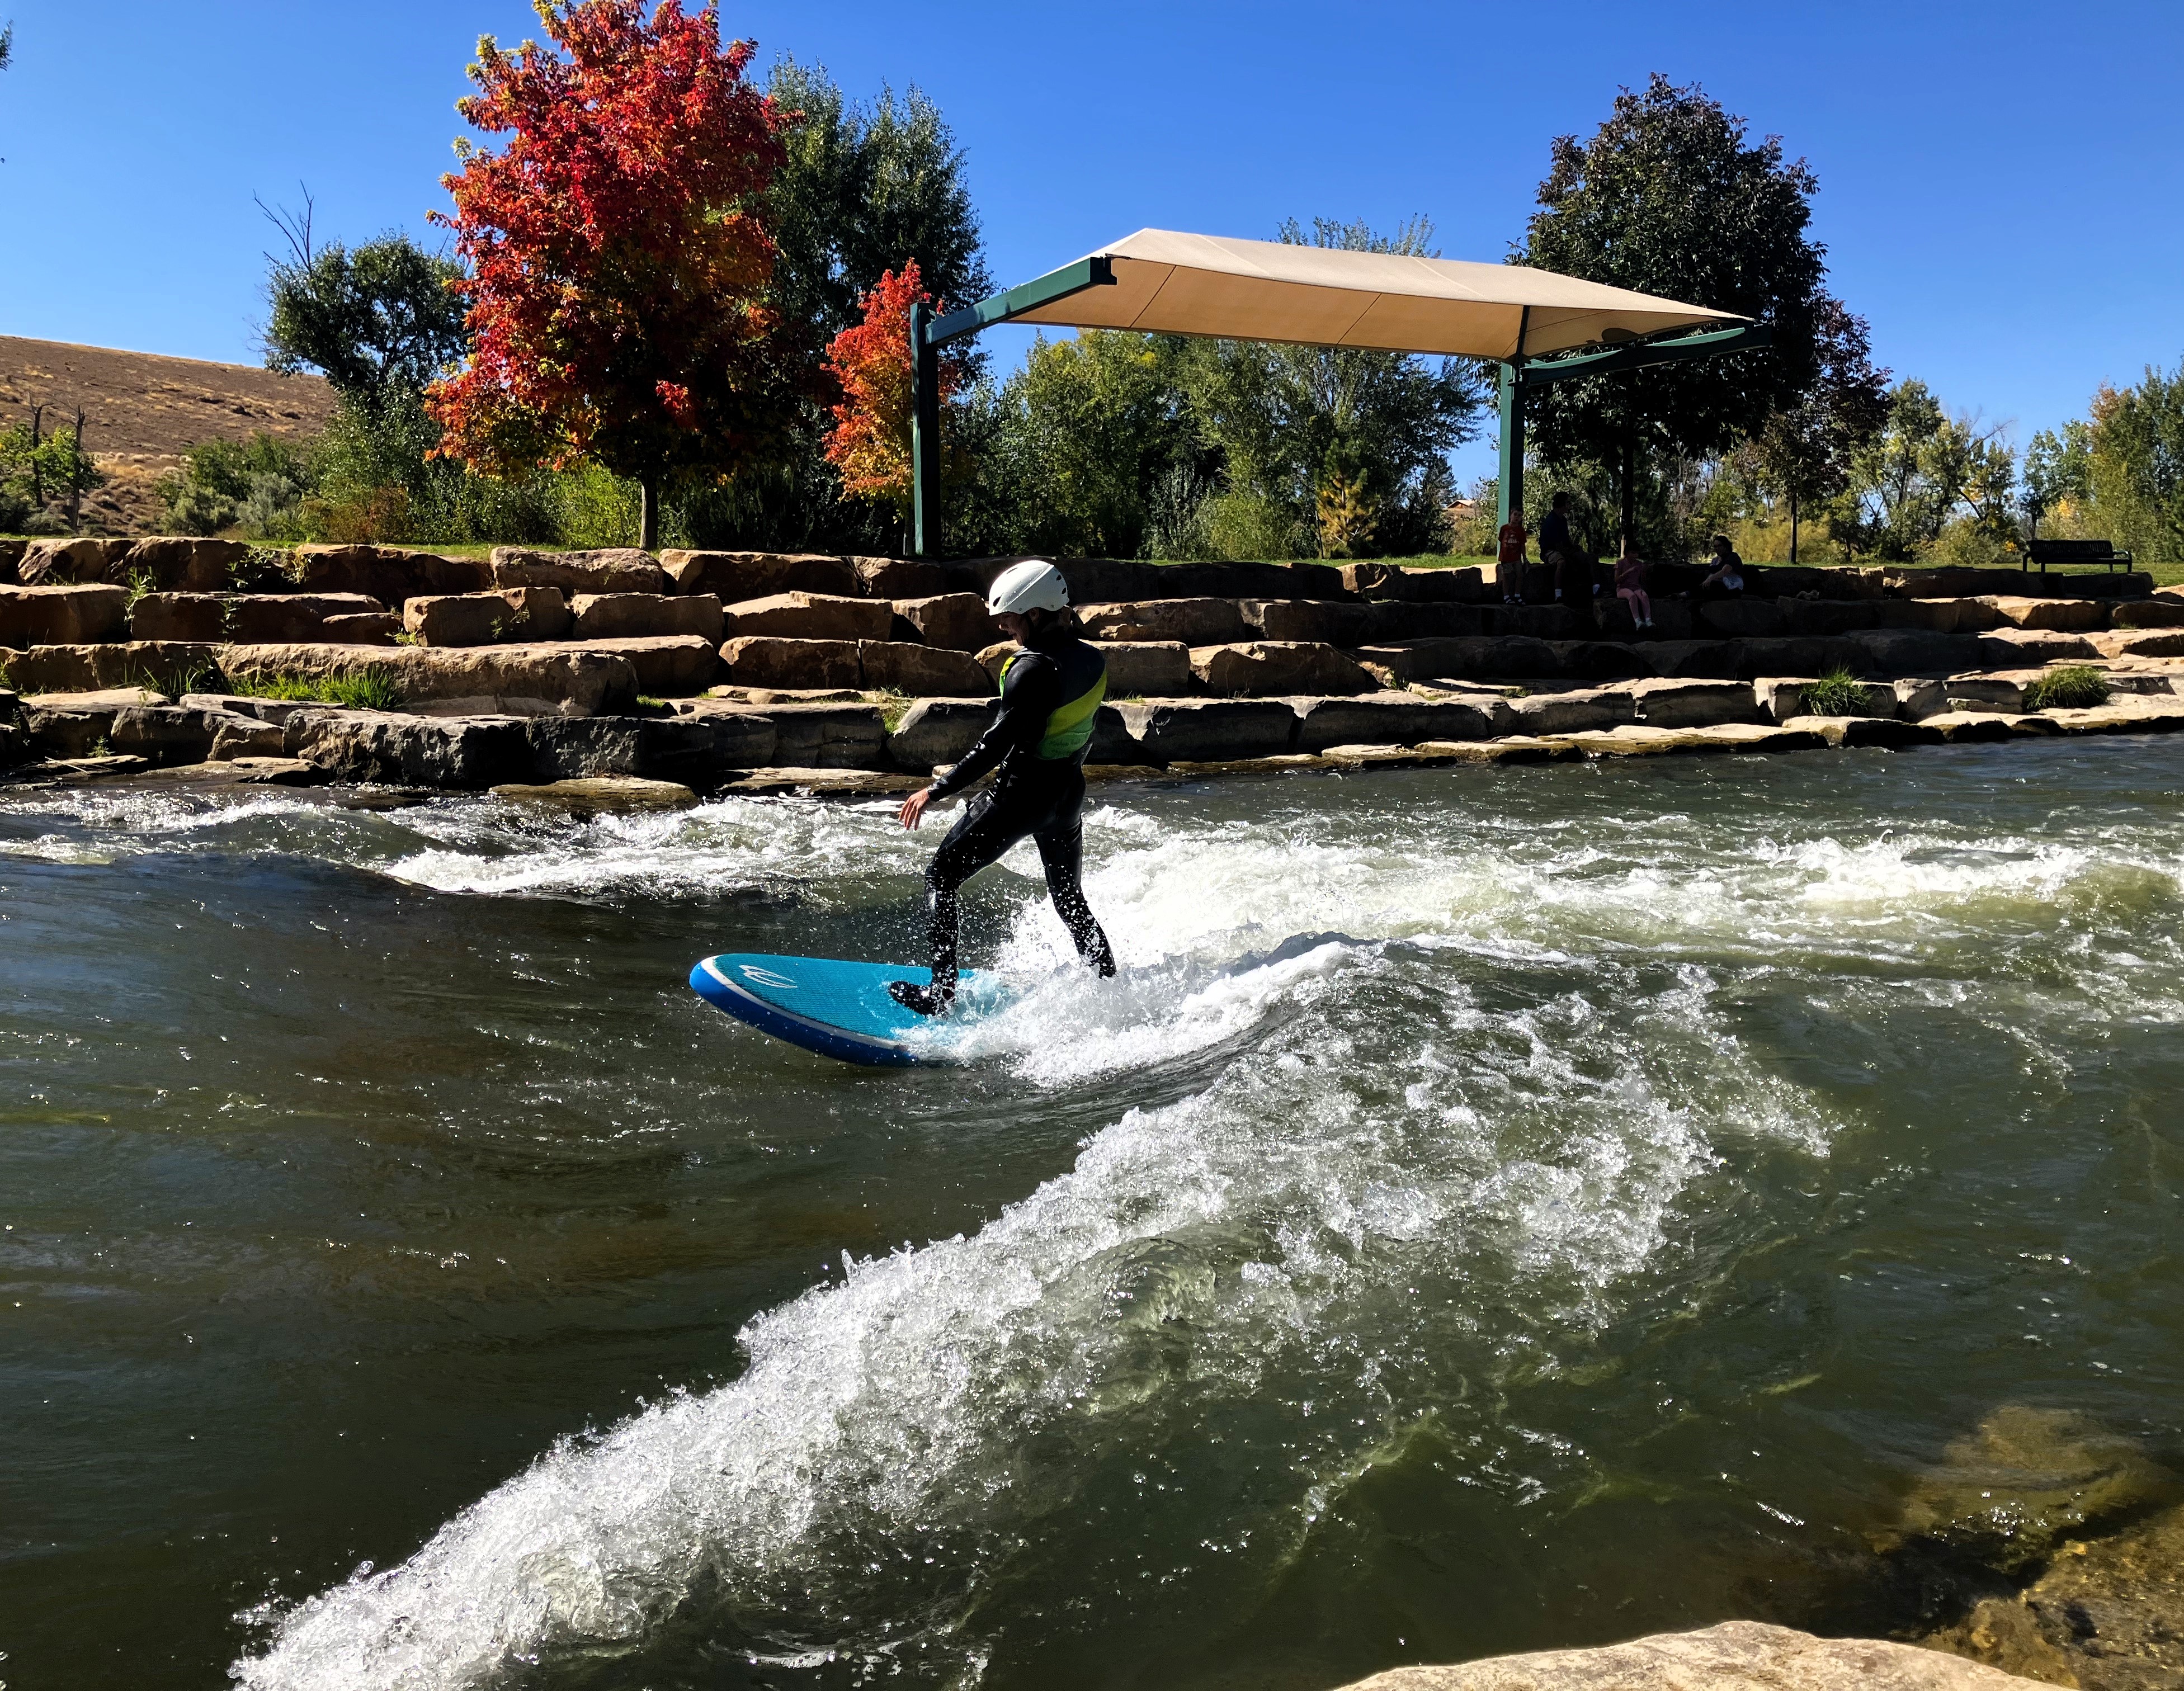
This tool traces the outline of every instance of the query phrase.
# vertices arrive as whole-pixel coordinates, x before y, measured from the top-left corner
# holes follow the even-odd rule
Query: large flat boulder
[[[1323,643],[1357,648],[1382,638],[1401,638],[1407,633],[1427,631],[1401,629],[1398,620],[1409,613],[1407,606],[1324,601],[1252,599],[1240,602],[1238,608],[1249,631],[1267,640]],[[1381,613],[1392,609],[1397,613],[1397,619],[1386,618]]]
[[[1284,694],[1355,694],[1378,691],[1382,684],[1378,677],[1334,647],[1318,643],[1258,641],[1192,648],[1191,670],[1206,692],[1229,696],[1268,697]]]
[[[894,692],[914,697],[977,697],[989,691],[993,684],[986,669],[969,653],[908,642],[874,641],[859,644],[861,685],[870,690]]]
[[[1770,676],[1754,680],[1751,691],[1763,717],[1780,723],[1814,715],[1807,706],[1807,695],[1819,682],[1810,676]],[[1894,717],[1902,705],[1895,681],[1877,681],[1856,683],[1864,704],[1858,714],[1869,717]]]
[[[720,600],[708,594],[676,595],[634,592],[578,594],[568,603],[573,619],[572,637],[580,640],[695,635],[716,646],[724,634],[724,619]]]
[[[890,602],[798,590],[731,603],[725,607],[722,626],[724,637],[730,640],[755,637],[812,641],[886,641],[894,634],[894,609]]]
[[[408,600],[404,605],[401,626],[419,644],[428,647],[464,647],[566,639],[572,620],[565,594],[558,587],[514,587],[492,592],[420,597]]]
[[[857,642],[851,640],[809,639],[762,636],[746,636],[729,638],[718,649],[730,684],[748,687],[804,689],[862,687],[862,671]]]
[[[1791,598],[1775,602],[1781,620],[1780,632],[1792,636],[1832,636],[1880,626],[1880,606],[1877,602],[1858,599],[1805,599]]]
[[[127,615],[128,592],[123,587],[95,585],[41,585],[0,587],[0,646],[20,648],[39,645],[81,644],[123,638]]]
[[[1987,594],[1974,601],[1993,611],[2000,626],[2020,629],[2070,632],[2084,632],[2109,627],[2109,609],[2103,602],[2093,599]]]
[[[154,591],[164,592],[216,592],[232,590],[244,584],[237,578],[253,549],[243,542],[191,537],[156,537],[138,540],[131,545],[122,560],[120,580],[147,581]]]
[[[2184,598],[2164,592],[2142,599],[2115,602],[2108,607],[2109,626],[2116,630],[2184,627]]]
[[[1955,598],[1948,599],[1885,599],[1872,604],[1874,628],[1903,630],[1947,634],[1975,633],[2002,626],[2003,619],[1987,600],[1980,598]]]
[[[1976,675],[1943,678],[1921,677],[1898,678],[1890,684],[1896,700],[1895,715],[1914,720],[1952,712],[1986,711],[2015,714],[2023,710],[2022,680],[2014,676]]]
[[[1356,1683],[1346,1691],[2024,1691],[2029,1682],[1995,1668],[1919,1646],[1872,1639],[1824,1638],[1786,1627],[1734,1620],[1698,1631],[1652,1635],[1616,1645],[1490,1657],[1458,1665],[1401,1667]]]
[[[129,609],[130,637],[136,640],[254,643],[306,642],[322,639],[327,618],[385,615],[383,605],[366,596],[354,594],[253,594],[161,592],[142,596]]]
[[[929,771],[959,762],[970,751],[995,718],[995,703],[989,698],[923,698],[912,705],[886,738],[888,758],[897,766],[914,771]]]
[[[1511,605],[1490,604],[1481,607],[1484,633],[1497,636],[1519,636],[1544,640],[1564,640],[1587,637],[1596,631],[1591,618],[1593,601],[1587,600],[1582,609],[1574,605],[1548,602]]]
[[[1377,644],[1356,649],[1355,657],[1391,685],[1433,679],[1540,678],[1560,676],[1562,662],[1548,642],[1527,637],[1470,636],[1421,638]]]
[[[1972,662],[1906,667],[1965,669],[1977,665],[1991,668],[2004,668],[2066,661],[2096,660],[2103,655],[2100,645],[2081,634],[2003,627],[1977,637],[1977,658]]]
[[[1822,650],[1783,650],[1747,655],[1757,663],[1745,672],[1754,678],[1762,674],[1825,674],[1841,666],[1870,676],[1891,677],[1922,672],[1947,672],[1971,668],[1980,662],[1985,639],[1978,635],[1884,629],[1852,631],[1834,641],[1816,643]]]
[[[25,586],[49,586],[118,584],[126,580],[125,560],[135,542],[130,540],[88,537],[33,539],[25,544],[16,562],[15,580]]]
[[[532,762],[526,722],[516,716],[448,716],[345,710],[299,712],[287,724],[287,740],[294,754],[336,780],[437,788],[476,789],[530,779]]]
[[[1362,599],[1410,603],[1478,603],[1485,597],[1486,588],[1480,570],[1475,567],[1425,568],[1395,567],[1371,561],[1338,566],[1344,589]]]
[[[209,643],[158,642],[110,642],[103,643],[42,646],[23,650],[0,649],[0,663],[15,687],[26,693],[79,692],[148,684],[172,692],[185,691],[192,677],[211,673],[217,666],[220,648]]]
[[[852,556],[844,559],[853,569],[863,596],[892,601],[936,597],[965,591],[973,578],[967,572],[926,560],[903,558]]]
[[[1507,732],[1538,736],[1610,729],[1635,721],[1636,703],[1632,694],[1620,687],[1529,694],[1507,701],[1511,720]]]
[[[879,769],[888,767],[886,715],[878,705],[816,703],[811,704],[777,704],[766,708],[764,714],[772,722],[775,740],[775,765],[779,767]]]
[[[1392,693],[1349,698],[1297,698],[1291,701],[1299,720],[1292,748],[1300,753],[1322,753],[1339,746],[1369,745],[1414,746],[1430,741],[1472,742],[1507,731],[1511,715],[1506,700],[1483,695],[1469,700],[1428,700],[1412,694]]]
[[[1250,639],[1251,633],[1238,602],[1228,599],[1182,598],[1081,604],[1077,617],[1089,636],[1096,639],[1133,642],[1180,642],[1190,647]]]
[[[1643,654],[1630,644],[1602,639],[1546,642],[1554,652],[1558,675],[1598,682],[1637,679],[1650,676],[1651,669]]]
[[[945,592],[927,597],[898,598],[889,601],[895,614],[911,624],[923,643],[966,653],[978,654],[1002,638],[998,622],[988,613],[985,602],[978,594]]]
[[[364,593],[387,606],[402,605],[411,597],[483,592],[493,585],[490,570],[482,559],[448,557],[413,549],[376,546],[309,543],[296,548],[292,571],[297,588],[309,592]]]
[[[728,604],[790,592],[858,597],[864,590],[863,581],[848,559],[837,555],[672,549],[661,553],[660,560],[676,592],[708,592]]]
[[[686,698],[702,693],[722,680],[722,663],[714,642],[700,635],[666,635],[598,639],[571,643],[566,649],[588,652],[627,662],[635,674],[639,693],[659,698]]]
[[[1702,635],[1725,638],[1774,637],[1787,633],[1784,616],[1774,600],[1748,598],[1740,598],[1700,603],[1696,608],[1698,631]]]
[[[490,559],[491,585],[498,588],[551,587],[567,594],[660,594],[666,590],[668,577],[659,563],[649,553],[635,548],[610,548],[571,552],[557,552],[510,547],[495,547]]]
[[[2110,659],[2128,657],[2148,658],[2184,656],[2184,626],[2146,628],[2129,628],[2081,637],[2098,655]]]
[[[1291,752],[1299,720],[1293,704],[1284,699],[1152,699],[1116,706],[1121,721],[1138,748],[1136,760],[1150,764],[1231,760],[1284,754]]]
[[[1649,726],[1669,729],[1708,726],[1732,722],[1758,722],[1763,716],[1752,687],[1738,681],[1706,679],[1653,678],[1625,682],[1618,690],[1629,693],[1634,702],[1635,720]]]
[[[426,705],[433,715],[505,715],[611,714],[628,708],[640,690],[638,674],[627,658],[606,651],[557,644],[512,645],[459,648],[409,647],[386,648],[312,644],[309,645],[231,645],[217,648],[219,670],[235,680],[270,680],[283,676],[305,681],[376,675],[386,680],[412,713]]]
[[[710,785],[716,768],[713,723],[700,716],[601,716],[578,718],[554,716],[526,718],[523,725],[529,749],[532,780],[548,782],[614,776],[631,776],[701,787]]]
[[[393,613],[384,612],[332,615],[323,619],[319,638],[331,643],[385,647],[398,643],[398,637],[404,631],[400,615]]]
[[[1107,699],[1176,696],[1190,692],[1195,685],[1190,648],[1180,642],[1101,642],[1098,647],[1107,665]],[[981,662],[986,661],[989,654],[981,653]],[[1011,653],[1017,648],[1011,645],[1004,649]]]

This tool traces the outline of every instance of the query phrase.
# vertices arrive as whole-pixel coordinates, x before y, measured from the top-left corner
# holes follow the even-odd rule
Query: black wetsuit
[[[998,766],[993,786],[973,800],[944,841],[927,872],[933,979],[930,993],[897,994],[928,1012],[955,989],[957,976],[958,890],[966,881],[1028,835],[1040,854],[1050,896],[1081,955],[1105,976],[1115,973],[1112,948],[1081,892],[1081,808],[1085,789],[1082,768],[1106,686],[1106,661],[1096,648],[1064,630],[1052,629],[1034,635],[1005,669],[997,716],[974,748],[930,789],[935,801],[959,793]]]

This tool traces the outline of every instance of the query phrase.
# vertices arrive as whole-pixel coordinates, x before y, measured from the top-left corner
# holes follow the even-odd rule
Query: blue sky
[[[1818,170],[1817,234],[1829,245],[1834,290],[1870,320],[1880,361],[1930,381],[1947,404],[2014,423],[2017,440],[2081,412],[2094,387],[2184,356],[2183,103],[2176,91],[2184,6],[2121,3],[1690,6],[1415,3],[906,8],[844,0],[822,6],[755,0],[724,12],[725,31],[827,66],[853,96],[915,81],[937,99],[962,141],[997,281],[1019,281],[1145,225],[1265,237],[1284,216],[1432,217],[1445,256],[1496,259],[1521,231],[1554,134],[1595,126],[1617,90],[1656,70],[1702,86]],[[358,239],[393,226],[427,235],[476,36],[538,33],[521,0],[0,0],[16,25],[16,64],[0,78],[0,332],[254,363],[263,251],[272,241],[252,196],[293,203],[309,183],[321,234]],[[1025,336],[1003,331],[990,343],[1007,360]]]

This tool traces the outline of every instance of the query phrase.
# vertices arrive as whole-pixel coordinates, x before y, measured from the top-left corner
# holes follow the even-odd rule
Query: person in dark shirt
[[[1539,537],[1541,561],[1555,567],[1556,598],[1584,597],[1576,589],[1591,580],[1593,573],[1592,559],[1579,548],[1569,526],[1570,495],[1567,491],[1554,494],[1550,512],[1542,521]]]
[[[891,995],[922,1015],[944,1015],[953,1002],[958,976],[959,888],[1028,835],[1039,849],[1050,896],[1082,957],[1104,977],[1117,972],[1111,947],[1081,890],[1083,766],[1106,684],[1106,661],[1095,647],[1078,637],[1067,620],[1067,585],[1051,563],[1031,560],[1013,566],[993,581],[987,604],[1006,635],[1023,647],[1004,667],[997,716],[972,750],[944,776],[905,800],[899,816],[904,828],[916,830],[929,804],[966,790],[989,770],[997,772],[990,790],[974,799],[943,842],[926,874],[933,978],[930,986],[890,982]]]
[[[1713,536],[1712,571],[1703,579],[1699,590],[1702,598],[1736,597],[1742,595],[1747,587],[1746,565],[1726,535]]]

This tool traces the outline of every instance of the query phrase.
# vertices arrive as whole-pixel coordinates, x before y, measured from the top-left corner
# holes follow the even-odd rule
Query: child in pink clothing
[[[1618,596],[1630,604],[1635,626],[1648,629],[1653,626],[1649,596],[1646,588],[1647,566],[1644,560],[1626,548],[1614,566],[1614,584]]]

